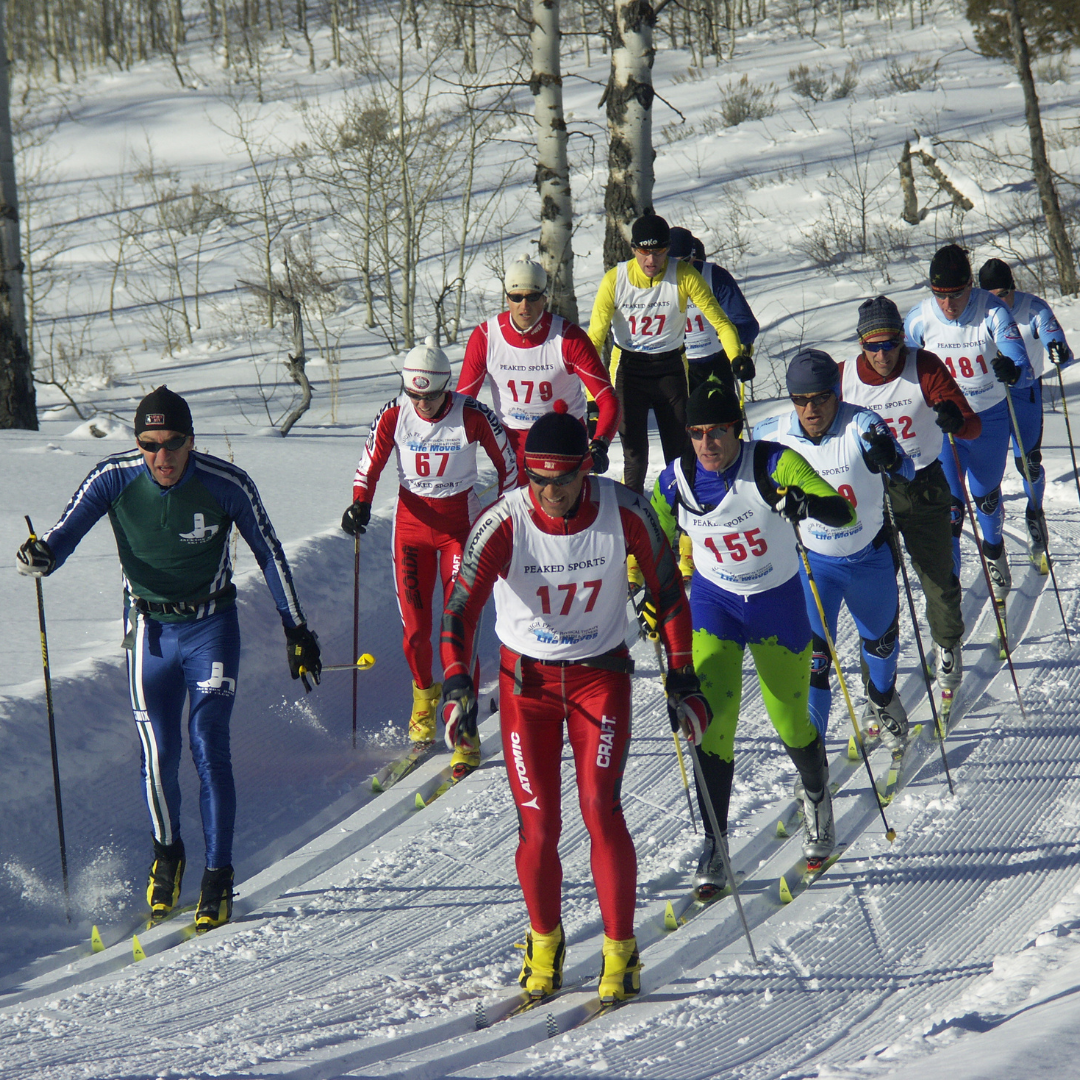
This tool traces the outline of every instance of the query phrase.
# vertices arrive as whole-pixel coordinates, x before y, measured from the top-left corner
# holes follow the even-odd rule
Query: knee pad
[[[812,638],[812,652],[810,673],[810,685],[819,689],[828,691],[830,689],[829,682],[831,659],[826,641],[815,634]]]
[[[1001,491],[999,486],[983,496],[975,496],[974,501],[975,507],[979,512],[988,517],[992,517],[999,508],[1001,496]]]
[[[950,512],[950,524],[953,537],[958,539],[962,533],[962,528],[964,517],[964,504],[959,500],[953,497]]]
[[[896,645],[898,634],[898,612],[888,629],[876,639],[862,638],[863,644],[868,654],[884,659],[890,657]]]
[[[1030,473],[1032,479],[1035,480],[1040,476],[1042,457],[1041,448],[1036,448],[1026,453],[1027,469]],[[1018,456],[1014,458],[1015,469],[1022,477],[1026,478],[1024,461],[1023,457]]]

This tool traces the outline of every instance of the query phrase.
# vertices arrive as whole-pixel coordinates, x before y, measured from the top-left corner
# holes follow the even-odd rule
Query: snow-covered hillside
[[[10,569],[0,589],[7,660],[0,678],[0,1076],[26,1078],[440,1076],[687,1077],[1068,1077],[1074,1072],[1080,958],[1080,673],[1049,584],[1025,562],[1021,482],[1010,464],[1004,486],[1015,588],[1009,616],[1024,712],[997,657],[985,588],[965,547],[966,674],[946,751],[957,792],[950,796],[937,746],[926,741],[887,817],[899,835],[890,845],[864,773],[843,765],[848,726],[835,706],[828,750],[844,780],[836,801],[843,857],[816,885],[785,908],[776,888],[798,851],[774,837],[794,780],[748,668],[738,743],[731,846],[759,964],[753,964],[730,898],[673,932],[664,929],[664,905],[683,901],[700,842],[688,819],[651,645],[636,644],[635,734],[622,795],[639,856],[638,932],[645,966],[641,999],[577,1029],[594,1000],[601,927],[567,759],[563,839],[567,980],[582,985],[526,1017],[496,1022],[515,988],[527,918],[512,866],[517,831],[493,715],[483,725],[485,766],[424,810],[414,800],[434,789],[449,758],[441,754],[401,786],[375,798],[365,780],[403,741],[410,693],[388,563],[394,478],[383,477],[373,526],[361,540],[361,648],[378,659],[360,678],[357,745],[353,748],[350,676],[331,672],[310,696],[288,679],[279,621],[251,555],[240,545],[241,682],[232,731],[238,790],[236,921],[187,942],[179,919],[139,936],[148,959],[131,956],[150,848],[120,645],[120,583],[112,535],[100,524],[61,571],[44,582],[73,910],[69,924],[62,893],[33,585]],[[91,424],[52,390],[40,387],[41,432],[0,432],[0,549],[11,559],[27,527],[47,528],[97,459],[131,445],[133,405],[162,381],[190,400],[199,448],[234,460],[254,477],[292,563],[301,600],[331,662],[346,662],[352,647],[353,544],[337,527],[368,422],[396,389],[395,357],[364,321],[355,282],[340,281],[311,349],[315,405],[285,440],[272,429],[291,400],[279,362],[290,344],[235,287],[257,261],[250,230],[224,216],[208,231],[202,258],[202,328],[166,353],[160,312],[136,276],[114,280],[120,213],[147,195],[130,171],[148,153],[179,191],[206,184],[244,207],[257,178],[233,135],[238,116],[219,69],[193,57],[185,90],[165,62],[85,75],[64,99],[33,106],[41,124],[56,109],[57,127],[39,147],[34,224],[43,238],[56,227],[37,326],[38,355],[82,348],[68,387]],[[690,69],[688,52],[661,49],[655,67],[656,208],[674,224],[690,225],[739,279],[762,324],[752,417],[775,409],[785,360],[803,343],[850,355],[859,301],[884,290],[905,310],[923,293],[929,254],[946,239],[968,242],[974,260],[1035,247],[1019,219],[1031,180],[1005,160],[1024,148],[1022,93],[1008,69],[962,48],[971,31],[949,4],[929,4],[919,26],[846,10],[844,48],[829,16],[809,38],[781,10],[737,38],[732,61]],[[531,248],[536,232],[527,117],[508,116],[476,185],[501,188],[492,216],[504,225],[471,263],[463,334],[497,309],[498,283],[488,263]],[[338,108],[357,80],[349,71],[280,52],[267,105],[243,104],[266,156],[302,140],[309,110]],[[1065,425],[1057,390],[1049,395],[1044,451],[1052,551],[1069,631],[1078,624],[1080,520]],[[583,137],[573,142],[577,291],[584,321],[602,269],[604,154]],[[983,196],[965,216],[918,171],[923,223],[903,225],[896,165],[905,140],[928,139],[958,180]],[[1038,85],[1058,172],[1078,175],[1078,70]],[[572,129],[596,135],[607,56],[567,56],[567,104]],[[742,77],[776,92],[774,114],[725,129],[718,120],[720,91]],[[852,95],[815,104],[790,92],[787,72],[800,63],[840,76],[854,59],[859,77]],[[901,693],[915,721],[929,718],[909,624],[902,613]],[[299,196],[290,235],[319,239],[341,225]],[[193,770],[185,762],[183,829],[194,868],[200,832]],[[1080,339],[1080,303],[1050,298],[1075,349]],[[889,70],[930,67],[921,89],[898,92]],[[1064,374],[1074,428],[1080,435],[1080,367]],[[853,247],[858,191],[866,194],[867,251]],[[854,628],[841,622],[844,670],[857,670]],[[482,657],[490,691],[495,645],[489,621]],[[90,956],[92,924],[110,948]],[[183,899],[194,900],[199,875],[191,868]],[[506,178],[508,146],[522,159]]]

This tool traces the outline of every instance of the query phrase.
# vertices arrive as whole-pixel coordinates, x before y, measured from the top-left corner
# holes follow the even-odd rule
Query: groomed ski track
[[[947,748],[957,794],[949,797],[937,745],[922,744],[887,815],[899,836],[890,846],[862,765],[849,772],[835,799],[838,838],[849,845],[839,863],[787,908],[778,902],[777,878],[798,860],[798,840],[776,841],[775,822],[790,808],[791,769],[767,720],[748,664],[738,748],[731,851],[761,966],[753,965],[731,899],[722,900],[673,934],[662,931],[663,903],[683,897],[700,838],[691,831],[650,644],[636,646],[635,733],[624,785],[624,806],[639,856],[638,932],[644,964],[641,998],[575,1032],[594,998],[602,930],[589,875],[587,839],[576,808],[570,761],[564,762],[564,922],[569,940],[566,983],[593,980],[522,1017],[495,1023],[513,995],[526,919],[514,871],[515,817],[505,780],[494,718],[485,722],[485,766],[425,810],[414,810],[415,793],[433,791],[448,760],[444,754],[256,877],[240,883],[236,922],[207,936],[178,944],[182,927],[166,924],[140,937],[149,959],[134,965],[128,938],[95,957],[44,961],[0,998],[0,1069],[22,1078],[448,1076],[782,1077],[857,1066],[875,1076],[891,1072],[893,1045],[948,1028],[960,998],[992,973],[995,955],[1020,951],[1080,880],[1076,822],[1057,810],[1080,799],[1080,747],[1075,720],[1080,670],[1065,640],[1051,586],[1021,559],[1022,537],[1008,530],[1014,578],[1008,617],[1027,718],[1022,719],[1006,667],[997,661],[996,637],[984,586],[965,559],[966,674]],[[1075,625],[1078,534],[1065,512],[1048,514],[1067,618]],[[930,720],[903,602],[901,692],[914,722]],[[829,759],[841,756],[850,728],[835,694]],[[842,660],[853,683],[857,665],[852,624],[841,622]],[[871,761],[882,776],[889,756],[878,748]],[[491,1027],[476,1031],[478,1004]],[[1011,499],[1009,521],[1023,520]]]

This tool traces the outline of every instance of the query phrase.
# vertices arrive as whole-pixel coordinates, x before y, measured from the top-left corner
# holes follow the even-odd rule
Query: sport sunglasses
[[[161,442],[145,441],[137,438],[137,444],[141,450],[152,454],[156,453],[160,450],[164,450],[174,452],[183,447],[189,437],[188,435],[176,435],[169,439]]]
[[[823,405],[833,393],[832,389],[812,395],[790,395],[790,399],[795,406],[801,408],[809,407],[810,405],[819,406]]]
[[[730,431],[737,426],[740,421],[725,423],[720,423],[706,427],[693,427],[687,426],[687,432],[692,440],[702,440],[706,438],[710,438],[717,440],[722,435]]]
[[[903,343],[902,339],[888,339],[888,340],[876,342],[862,342],[864,350],[873,353],[879,353],[891,350],[897,348]]]
[[[540,292],[529,292],[520,294],[516,293],[507,293],[506,295],[508,300],[514,303],[529,302],[535,302],[541,299],[545,295]]]
[[[554,476],[543,476],[525,467],[525,473],[528,479],[540,487],[544,487],[550,485],[557,487],[563,487],[573,482],[579,476],[579,469],[576,468],[566,473]]]

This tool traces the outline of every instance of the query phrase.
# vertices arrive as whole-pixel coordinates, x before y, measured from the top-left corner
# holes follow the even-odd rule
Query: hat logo
[[[163,426],[165,422],[165,416],[161,413],[148,413],[145,417],[145,421],[148,426]]]
[[[426,376],[420,375],[414,375],[412,378],[412,383],[415,389],[422,390],[426,389],[431,385],[429,380]]]

